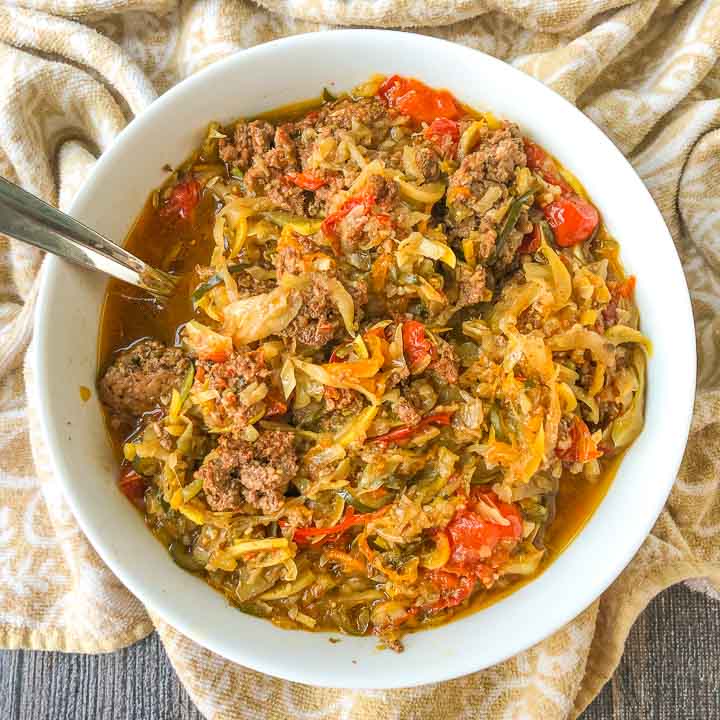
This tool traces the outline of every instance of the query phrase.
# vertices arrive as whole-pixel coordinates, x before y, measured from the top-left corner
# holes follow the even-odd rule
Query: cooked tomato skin
[[[338,210],[328,216],[323,222],[321,228],[325,236],[331,238],[335,237],[338,224],[356,207],[363,206],[368,213],[374,204],[376,199],[374,194],[367,192],[363,192],[349,198],[342,204]]]
[[[563,451],[556,451],[556,455],[562,460],[570,462],[586,462],[600,457],[602,453],[597,447],[585,422],[578,416],[574,416],[572,425],[570,428],[570,435],[571,443],[570,447]]]
[[[521,538],[523,528],[521,514],[514,505],[500,501],[494,493],[474,490],[470,495],[467,506],[457,510],[453,518],[445,529],[451,545],[451,554],[447,564],[440,569],[427,572],[425,576],[440,592],[440,600],[424,609],[433,612],[459,605],[471,595],[478,581],[484,584],[491,582],[495,569],[506,560],[509,547]],[[480,501],[494,505],[508,522],[504,525],[484,519],[475,511]]]
[[[553,185],[559,186],[563,192],[572,192],[572,188],[565,182],[561,176],[555,163],[545,150],[538,145],[526,139],[525,138],[524,145],[528,167],[533,171],[541,175],[545,181]]]
[[[403,323],[403,327],[402,331],[404,352],[408,363],[411,367],[415,365],[429,355],[432,356],[434,352],[434,347],[431,341],[427,338],[425,327],[421,322],[412,320]]]
[[[169,215],[176,214],[182,219],[188,219],[191,215],[194,209],[200,201],[201,189],[199,182],[192,178],[188,178],[174,187],[167,201],[162,210],[162,214]]]
[[[434,136],[443,135],[448,136],[455,141],[459,139],[460,134],[459,129],[459,123],[445,117],[441,117],[433,120],[424,133],[426,137],[431,138]]]

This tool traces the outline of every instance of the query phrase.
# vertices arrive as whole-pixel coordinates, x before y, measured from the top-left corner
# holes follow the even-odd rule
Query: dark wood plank
[[[113,653],[95,656],[52,652],[0,651],[0,718],[10,720],[203,720],[178,680],[157,637],[153,635],[129,648]]]
[[[94,656],[50,652],[0,651],[0,720],[202,720],[174,673],[158,639],[154,635],[130,648],[110,654]],[[714,720],[720,720],[720,604],[677,586],[658,597],[641,617],[631,632],[621,664],[613,679],[583,715],[582,720]]]
[[[6,718],[10,720],[19,720],[19,708],[21,696],[20,681],[24,659],[22,652],[5,651],[0,653],[0,718]]]
[[[631,631],[621,663],[612,680],[582,716],[582,720],[635,720],[639,718],[654,720],[720,720],[720,604],[679,585],[667,591],[653,601]]]

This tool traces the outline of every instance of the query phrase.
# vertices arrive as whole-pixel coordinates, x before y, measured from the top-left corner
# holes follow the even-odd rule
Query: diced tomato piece
[[[199,202],[201,186],[194,178],[189,178],[184,181],[177,184],[173,189],[169,197],[161,211],[162,215],[169,215],[176,214],[183,219],[188,219]]]
[[[517,542],[522,536],[523,527],[521,515],[515,505],[501,502],[493,492],[480,492],[476,490],[471,494],[468,507],[459,509],[445,530],[450,540],[451,548],[450,559],[443,569],[427,573],[427,577],[440,588],[441,598],[430,610],[437,610],[458,605],[470,595],[478,579],[486,586],[492,584],[496,568],[506,561],[512,543]],[[505,525],[486,520],[473,510],[480,500],[494,506],[507,521]]]
[[[437,118],[455,119],[461,115],[458,106],[452,95],[447,90],[435,90],[417,80],[394,75],[385,80],[378,90],[378,95],[384,99],[388,106],[396,110],[399,114],[406,115],[417,121],[430,123]]]
[[[429,339],[426,334],[424,325],[421,322],[412,320],[403,323],[403,327],[402,331],[404,352],[407,362],[411,368],[429,355],[434,355],[434,345]]]
[[[524,149],[526,154],[528,167],[532,170],[538,172],[544,171],[546,162],[550,159],[547,153],[538,145],[527,139],[524,139]]]
[[[507,503],[500,500],[494,492],[490,491],[482,491],[478,488],[474,488],[471,494],[471,500],[476,503],[479,500],[491,505],[497,507],[503,517],[509,521],[512,529],[512,533],[515,539],[521,538],[523,528],[522,517],[517,507],[511,503]]]
[[[586,462],[600,457],[602,453],[598,448],[592,438],[589,429],[584,421],[577,415],[573,419],[573,423],[570,428],[570,435],[571,443],[570,447],[562,451],[556,451],[556,455],[562,460],[570,462]]]
[[[459,127],[459,123],[453,120],[444,118],[437,118],[425,129],[424,135],[427,139],[437,146],[443,156],[450,158],[455,156],[460,135]]]
[[[336,238],[337,228],[338,224],[356,207],[363,206],[366,213],[370,211],[370,209],[375,203],[375,197],[373,193],[365,192],[349,198],[344,202],[338,210],[326,217],[322,224],[321,229],[325,236],[331,239]],[[339,247],[333,246],[336,253],[339,254]]]
[[[305,190],[314,191],[327,184],[327,180],[307,172],[301,173],[289,173],[283,178],[292,183]]]
[[[576,195],[562,196],[542,209],[547,220],[554,233],[557,244],[562,247],[570,247],[583,242],[590,238],[599,224],[599,214],[593,205]]]
[[[509,525],[502,525],[483,519],[479,514],[467,509],[459,509],[446,529],[451,539],[452,552],[447,567],[460,572],[472,573],[475,566],[486,561],[492,552],[501,540],[517,540],[522,532],[522,524],[517,513],[513,508],[514,512],[506,517]]]
[[[446,117],[440,117],[433,120],[431,124],[425,129],[424,134],[429,140],[435,136],[448,136],[455,141],[458,141],[460,136],[459,123]]]
[[[144,495],[147,488],[147,481],[141,475],[137,473],[129,463],[124,462],[121,468],[121,472],[118,481],[118,485],[122,493],[135,505],[142,508],[144,505]]]
[[[541,175],[546,182],[560,187],[564,193],[572,192],[572,189],[561,176],[558,168],[554,160],[538,145],[526,139],[524,139],[524,147],[527,158],[527,165],[533,171]]]
[[[599,223],[599,215],[595,207],[575,193],[571,186],[563,180],[555,162],[541,147],[526,139],[524,145],[529,168],[542,176],[547,182],[560,187],[562,192],[561,197],[544,207],[543,211],[548,222],[554,233],[557,244],[562,247],[569,247],[585,241],[591,237]]]

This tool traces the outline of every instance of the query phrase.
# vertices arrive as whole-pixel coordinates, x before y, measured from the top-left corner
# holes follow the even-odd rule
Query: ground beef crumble
[[[416,409],[406,398],[401,396],[392,406],[392,412],[404,425],[416,425],[421,419],[421,415]]]
[[[440,176],[440,157],[434,147],[427,144],[423,144],[414,148],[414,160],[420,176],[417,178],[422,182],[433,182],[438,180]]]
[[[254,444],[228,435],[221,436],[218,446],[207,456],[195,476],[202,479],[204,491],[208,505],[214,512],[241,511],[246,503],[266,514],[273,513],[281,507],[289,482],[297,474],[298,466],[292,433],[277,431],[261,432]]]
[[[243,171],[248,170],[252,164],[253,158],[261,156],[270,150],[275,130],[271,124],[265,121],[256,120],[249,123],[241,122],[237,123],[234,130],[232,143],[227,139],[220,139],[218,146],[220,158],[225,162],[234,165]]]
[[[323,398],[325,403],[325,407],[328,412],[334,412],[338,411],[345,412],[349,410],[359,411],[362,407],[362,400],[357,392],[349,389],[326,386],[324,389]]]
[[[452,385],[456,384],[459,378],[459,360],[453,347],[447,342],[438,337],[438,344],[436,350],[436,357],[431,363],[428,368],[438,381],[445,384]]]
[[[341,332],[342,320],[336,306],[331,297],[328,285],[329,278],[323,273],[312,273],[310,284],[301,290],[302,303],[299,313],[289,325],[281,332],[281,336],[289,340],[293,340],[312,348],[321,348]]]
[[[266,365],[262,350],[254,351],[235,351],[226,362],[198,361],[194,389],[197,392],[207,389],[217,391],[218,397],[213,410],[208,411],[205,418],[207,423],[214,427],[230,427],[232,433],[240,433],[260,410],[260,403],[253,403],[249,405],[242,403],[239,396],[242,391],[253,382],[268,382],[272,373]]]
[[[448,195],[448,223],[451,239],[459,241],[470,237],[475,242],[478,256],[481,261],[489,259],[494,251],[501,220],[497,211],[505,206],[511,194],[510,190],[515,178],[515,170],[527,164],[522,138],[516,125],[509,124],[493,131],[485,130],[476,149],[464,158],[459,167],[449,178]],[[511,245],[513,255],[522,238],[522,232]],[[518,224],[523,227],[527,222],[526,217],[521,217]]]
[[[160,341],[153,339],[147,339],[139,342],[118,354],[100,379],[98,388],[101,400],[115,413],[121,415],[138,416],[153,409],[168,396],[173,388],[181,385],[190,367],[190,361],[180,348],[169,348]]]
[[[457,303],[458,307],[463,307],[476,304],[480,302],[485,302],[491,299],[492,294],[487,287],[487,274],[485,268],[479,267],[473,271],[466,266],[462,265],[458,265],[456,271],[456,277],[458,284],[458,299]]]

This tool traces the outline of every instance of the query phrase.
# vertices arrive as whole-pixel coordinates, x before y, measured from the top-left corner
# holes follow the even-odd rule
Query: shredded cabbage
[[[224,307],[224,319],[223,332],[232,337],[237,345],[245,345],[281,332],[295,319],[302,305],[301,296],[290,287],[281,285],[271,292],[240,299]]]
[[[438,240],[427,237],[418,232],[413,232],[398,245],[396,253],[397,266],[404,272],[411,272],[415,262],[420,256],[440,261],[453,269],[456,265],[456,258],[454,253],[448,245]]]
[[[399,177],[395,177],[395,181],[398,185],[401,194],[408,199],[424,205],[431,205],[441,199],[445,193],[446,187],[443,183],[438,182],[421,185],[415,185]]]

